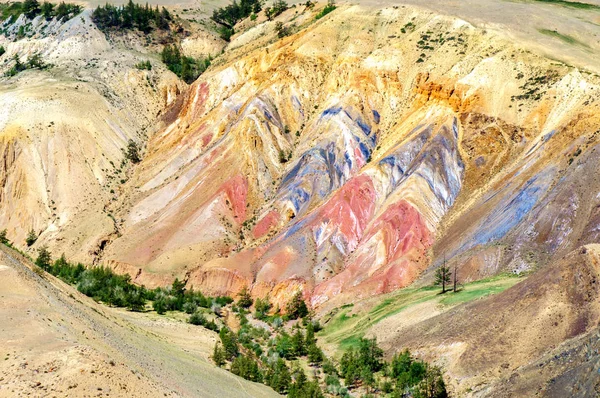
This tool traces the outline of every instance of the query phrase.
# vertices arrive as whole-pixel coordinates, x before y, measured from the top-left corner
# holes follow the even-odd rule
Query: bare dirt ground
[[[67,396],[72,397],[117,396],[129,397],[138,396],[259,397],[278,396],[266,386],[248,382],[212,365],[208,359],[217,334],[175,320],[153,314],[136,314],[105,307],[82,295],[73,288],[48,275],[41,277],[19,261],[13,253],[0,251],[0,334],[2,341],[0,348],[0,397],[31,396]]]

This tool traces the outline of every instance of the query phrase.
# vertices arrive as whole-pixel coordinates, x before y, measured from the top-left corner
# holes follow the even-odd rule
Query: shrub
[[[327,5],[316,15],[315,19],[317,19],[317,20],[322,18],[326,15],[330,13],[336,9],[336,6],[334,0],[329,0]]]
[[[140,70],[152,70],[152,66],[149,60],[145,60],[147,61],[143,61],[135,65],[136,68]]]
[[[38,236],[34,230],[32,229],[31,229],[28,234],[26,238],[26,243],[28,247],[32,246],[37,240]]]
[[[125,151],[125,157],[133,163],[139,163],[141,160],[137,143],[133,140],[131,138],[128,142],[127,147]]]
[[[288,9],[288,5],[285,0],[275,0],[275,1],[272,7],[269,7],[265,8],[265,13],[268,19],[268,20],[272,20],[274,18],[278,16]]]
[[[258,298],[255,303],[255,310],[254,317],[260,320],[265,320],[269,312],[272,307],[272,305],[269,300],[268,296],[263,299]]]
[[[278,21],[275,26],[275,29],[279,38],[283,38],[290,35],[292,31],[291,27],[286,26],[285,27],[281,21]]]
[[[2,46],[0,46],[0,57],[6,53],[6,51],[4,47]]]
[[[207,324],[207,320],[203,314],[199,312],[194,312],[190,317],[188,321],[190,324],[203,326]]]
[[[237,303],[240,307],[244,308],[248,308],[253,304],[253,300],[247,287],[248,286],[244,286],[240,292],[238,294],[239,299]]]
[[[10,246],[10,242],[7,237],[7,229],[3,229],[5,230],[0,231],[0,244],[4,244],[5,245]]]

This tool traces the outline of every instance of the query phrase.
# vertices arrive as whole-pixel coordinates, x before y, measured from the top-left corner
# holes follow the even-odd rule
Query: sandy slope
[[[104,307],[83,296],[74,289],[48,275],[42,278],[17,260],[18,256],[3,249],[0,255],[0,332],[2,338],[0,369],[0,397],[11,397],[24,395],[47,396],[131,396],[256,397],[278,396],[266,386],[248,382],[210,364],[208,358],[215,340],[215,334],[204,329],[156,316],[129,313]]]

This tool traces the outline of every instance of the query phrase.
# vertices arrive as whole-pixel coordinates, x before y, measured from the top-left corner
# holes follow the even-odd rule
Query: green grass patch
[[[574,1],[558,0],[534,0],[532,1],[543,3],[553,4],[569,8],[577,9],[590,10],[596,10],[596,11],[600,10],[600,6],[594,4]]]
[[[371,327],[389,317],[400,313],[416,305],[432,301],[443,311],[447,310],[455,306],[469,302],[502,292],[525,278],[509,274],[500,275],[465,284],[458,293],[449,292],[440,295],[440,288],[432,286],[417,288],[403,288],[384,297],[379,303],[367,311],[352,313],[352,308],[346,305],[332,311],[330,319],[325,324],[323,330],[317,334],[328,343],[336,345],[341,352],[358,345],[359,339],[365,335]]]
[[[568,44],[573,45],[577,45],[582,47],[589,48],[590,47],[586,44],[569,35],[563,34],[555,30],[542,29],[538,29],[539,32],[547,36],[553,37],[558,39]]]

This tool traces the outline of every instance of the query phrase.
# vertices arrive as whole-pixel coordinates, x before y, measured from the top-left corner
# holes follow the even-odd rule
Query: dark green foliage
[[[0,57],[6,53],[6,51],[4,47],[2,46],[0,46]]]
[[[17,75],[20,72],[29,69],[38,69],[42,70],[47,69],[50,65],[45,64],[41,58],[40,54],[34,54],[28,59],[26,63],[22,63],[17,53],[13,57],[14,65],[10,70],[5,73],[5,76],[10,77]]]
[[[26,243],[28,247],[32,246],[36,241],[38,237],[37,233],[32,229],[31,229],[28,234],[26,238]]]
[[[289,398],[323,398],[324,396],[319,386],[318,382],[314,381],[308,381],[306,376],[301,369],[296,369],[294,373],[294,381],[289,388],[288,395]]]
[[[169,23],[172,19],[171,15],[164,7],[160,11],[158,7],[154,8],[149,7],[147,3],[143,6],[135,3],[131,0],[127,4],[119,7],[108,4],[104,6],[100,6],[93,11],[92,18],[94,22],[101,30],[116,29],[122,29],[126,30],[137,29],[145,33],[148,33],[155,29],[166,30],[170,29]]]
[[[41,58],[40,54],[34,54],[28,59],[26,68],[29,69],[44,69],[46,68],[46,64],[44,62]]]
[[[46,271],[50,270],[51,261],[52,261],[50,252],[48,250],[47,246],[43,246],[38,249],[38,256],[35,262],[36,265]]]
[[[202,326],[210,330],[217,331],[218,333],[219,329],[215,322],[211,320],[209,321],[201,312],[197,311],[190,316],[188,322],[191,324],[195,325]]]
[[[140,70],[152,70],[152,66],[149,60],[145,60],[147,61],[143,61],[135,65],[136,68]]]
[[[214,10],[211,19],[216,22],[228,28],[232,29],[237,22],[247,17],[253,13],[257,13],[261,11],[262,7],[262,4],[260,0],[241,0],[239,3],[234,0],[233,2],[225,7],[219,8]]]
[[[309,344],[311,345],[307,345],[307,349],[308,359],[310,363],[314,365],[318,365],[322,363],[325,356],[324,355],[321,349],[315,344]]]
[[[253,300],[247,287],[248,286],[244,286],[240,292],[238,294],[239,299],[237,303],[240,307],[244,308],[248,308],[253,304]]]
[[[61,2],[56,8],[54,15],[60,21],[68,20],[74,16],[78,15],[82,10],[82,6],[75,4],[66,4],[65,2]]]
[[[5,245],[10,246],[10,242],[8,238],[7,237],[7,230],[5,229],[1,231],[0,232],[0,244],[4,244]]]
[[[41,13],[41,9],[38,1],[36,0],[25,0],[22,7],[22,11],[26,16],[27,18],[32,19],[34,18]]]
[[[283,38],[290,35],[292,32],[290,27],[284,26],[284,24],[280,21],[278,21],[275,26],[275,29],[279,38]],[[280,158],[281,156],[281,150],[280,152]]]
[[[124,150],[126,159],[130,160],[133,164],[138,163],[142,160],[139,153],[139,149],[137,144],[134,140],[130,139],[128,142],[126,150]]]
[[[369,384],[375,381],[371,379],[372,374],[376,373],[383,368],[383,351],[378,347],[375,339],[369,339],[361,338],[359,341],[359,346],[357,350],[353,348],[346,352],[342,357],[340,364],[342,375],[346,381],[346,385],[352,385],[359,381]]]
[[[223,345],[224,350],[225,354],[225,358],[228,360],[232,360],[239,355],[239,347],[235,333],[226,327],[222,327],[219,333],[219,336]]]
[[[288,5],[286,1],[284,0],[275,0],[272,7],[269,7],[265,8],[265,16],[266,14],[268,20],[272,20],[274,18],[278,16],[288,9]]]
[[[307,354],[307,350],[305,344],[304,336],[299,328],[297,328],[293,335],[292,335],[290,339],[291,347],[291,354],[296,357],[303,356]]]
[[[233,303],[234,300],[231,297],[227,296],[219,296],[215,298],[214,297],[214,302],[219,305],[224,306]]]
[[[145,288],[133,285],[130,281],[130,275],[116,275],[110,268],[101,266],[86,269],[81,275],[77,284],[78,290],[84,294],[108,305],[119,307],[128,307],[133,309],[140,310],[145,306]],[[130,301],[135,301],[132,306]]]
[[[335,1],[333,0],[329,0],[327,5],[316,15],[315,19],[320,19],[326,15],[330,13],[336,9]]]
[[[265,375],[265,383],[275,390],[277,392],[283,394],[287,392],[292,380],[288,367],[283,359],[279,358],[274,365],[269,367]]]
[[[190,317],[188,321],[190,324],[197,325],[204,325],[208,322],[205,316],[200,312],[194,312]]]
[[[224,40],[228,42],[230,41],[231,36],[235,33],[234,29],[226,26],[219,26],[218,29],[219,36]]]
[[[255,359],[249,356],[243,355],[238,355],[233,361],[231,365],[231,372],[245,379],[250,380],[256,382],[262,382],[263,376]]]
[[[272,307],[272,304],[271,304],[268,296],[263,299],[258,298],[256,301],[254,306],[255,310],[254,317],[260,320],[264,320],[267,318],[268,314]]]
[[[212,359],[217,366],[220,367],[224,366],[226,362],[225,359],[225,353],[223,349],[219,344],[218,341],[215,345],[212,356]]]
[[[53,275],[61,279],[66,282],[71,284],[75,284],[80,279],[81,275],[85,270],[85,267],[81,264],[73,265],[69,264],[64,255],[64,253],[61,257],[56,260],[49,271]]]
[[[46,1],[42,4],[41,8],[41,12],[43,16],[44,16],[47,21],[51,20],[54,15],[54,4]]]
[[[431,367],[426,364],[426,371],[422,380],[418,385],[413,395],[416,398],[447,398],[448,396],[441,371],[438,367]]]
[[[170,70],[187,83],[189,84],[196,80],[210,65],[212,59],[210,56],[206,58],[196,60],[190,57],[184,56],[176,45],[166,45],[161,52],[161,57],[162,61],[167,67]]]
[[[19,17],[23,12],[23,2],[11,2],[9,3],[0,3],[0,18],[4,21],[10,18],[12,22]]]
[[[23,2],[16,2],[5,5],[0,5],[1,16],[0,18],[4,20],[9,17],[13,17],[16,19],[20,14],[24,14],[27,18],[32,19],[41,14],[48,21],[55,17],[60,21],[68,20],[82,12],[82,6],[75,4],[68,4],[61,2],[57,7],[52,3],[46,1],[40,6],[39,0],[26,0]]]
[[[291,320],[300,318],[304,318],[308,313],[308,308],[302,297],[302,292],[299,290],[287,304],[286,309],[286,317]]]
[[[292,342],[290,337],[288,333],[283,330],[276,339],[275,348],[280,357],[287,359],[294,359],[294,352]]]

